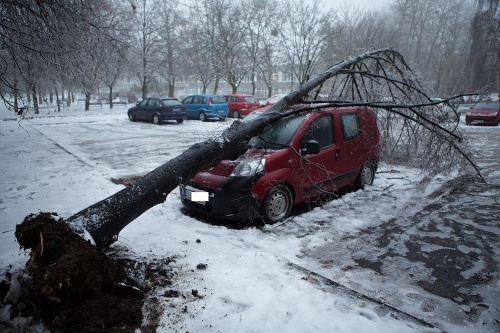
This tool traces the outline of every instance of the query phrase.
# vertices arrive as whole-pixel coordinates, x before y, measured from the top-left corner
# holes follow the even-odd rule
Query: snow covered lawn
[[[470,184],[455,170],[446,175],[430,175],[411,168],[381,164],[372,187],[363,191],[345,193],[338,199],[315,206],[312,210],[298,209],[297,214],[284,223],[262,228],[232,229],[207,223],[184,214],[177,190],[169,194],[165,202],[148,211],[124,229],[114,248],[148,262],[172,257],[176,273],[173,286],[157,289],[155,295],[163,311],[157,332],[500,332],[499,231],[499,188],[500,128],[466,128],[478,138],[473,144],[486,148],[479,159],[489,180],[498,186]],[[233,121],[205,123],[196,121],[158,126],[146,123],[131,123],[126,116],[126,108],[82,110],[82,106],[75,106],[59,114],[45,110],[42,115],[17,123],[13,114],[4,109],[0,110],[0,252],[0,270],[22,271],[29,255],[21,251],[14,237],[15,226],[28,214],[40,212],[56,212],[62,217],[68,217],[82,209],[119,191],[124,186],[113,183],[113,179],[145,174],[177,155],[193,144],[217,135]],[[7,304],[0,311],[1,328],[9,331],[8,325],[23,326],[23,320],[11,320]],[[165,297],[166,289],[176,289],[180,297]]]

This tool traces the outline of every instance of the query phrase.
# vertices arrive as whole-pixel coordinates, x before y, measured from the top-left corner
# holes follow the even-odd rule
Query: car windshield
[[[247,102],[258,102],[257,98],[253,96],[245,96],[244,99]]]
[[[182,104],[179,100],[175,99],[162,99],[163,103],[166,105],[177,105]]]
[[[500,107],[500,102],[495,102],[491,103],[479,103],[474,106],[473,109],[485,109],[498,110]]]
[[[223,96],[213,96],[212,99],[212,103],[215,104],[222,104],[226,103],[226,101]]]
[[[259,135],[252,138],[249,142],[249,146],[253,148],[281,148],[289,145],[292,138],[295,133],[300,125],[306,117],[306,115],[295,115],[297,116],[292,116],[281,119],[274,123],[266,127],[263,132]]]

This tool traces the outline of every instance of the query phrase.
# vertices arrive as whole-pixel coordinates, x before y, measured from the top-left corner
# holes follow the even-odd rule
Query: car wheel
[[[177,121],[176,119],[177,123],[183,123],[184,119],[177,119]]]
[[[289,189],[286,185],[280,184],[272,187],[266,195],[263,201],[261,208],[261,216],[265,223],[269,224],[273,224],[280,221],[285,219],[290,214],[291,210],[293,204],[292,195]]]
[[[158,115],[154,115],[153,118],[153,123],[157,125],[160,125],[161,123],[161,122]]]
[[[234,110],[232,114],[232,117],[235,118],[240,118],[241,116],[239,112],[237,111],[239,110]]]
[[[128,115],[129,120],[133,122],[137,120],[136,119],[133,113],[131,111]]]
[[[204,121],[208,120],[207,119],[207,117],[205,113],[204,112],[200,112],[199,116],[199,120]]]
[[[373,184],[375,173],[374,167],[372,161],[365,161],[359,173],[355,183],[354,186],[358,189],[363,189],[367,186],[371,186]]]

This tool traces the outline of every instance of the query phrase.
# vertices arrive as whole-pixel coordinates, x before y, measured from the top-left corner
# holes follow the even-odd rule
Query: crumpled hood
[[[221,161],[218,165],[208,170],[205,170],[201,173],[207,173],[215,175],[222,176],[226,177],[230,175],[239,163],[246,160],[253,160],[261,158],[270,155],[273,151],[268,150],[256,149],[249,149],[242,155],[237,159],[233,161],[229,160],[225,160]]]

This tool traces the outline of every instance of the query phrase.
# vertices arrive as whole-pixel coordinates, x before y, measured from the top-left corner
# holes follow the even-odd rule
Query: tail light
[[[210,96],[208,99],[208,106],[211,107],[212,107],[212,99]]]
[[[167,108],[162,108],[158,111],[161,113],[165,113],[169,112],[169,109]]]

